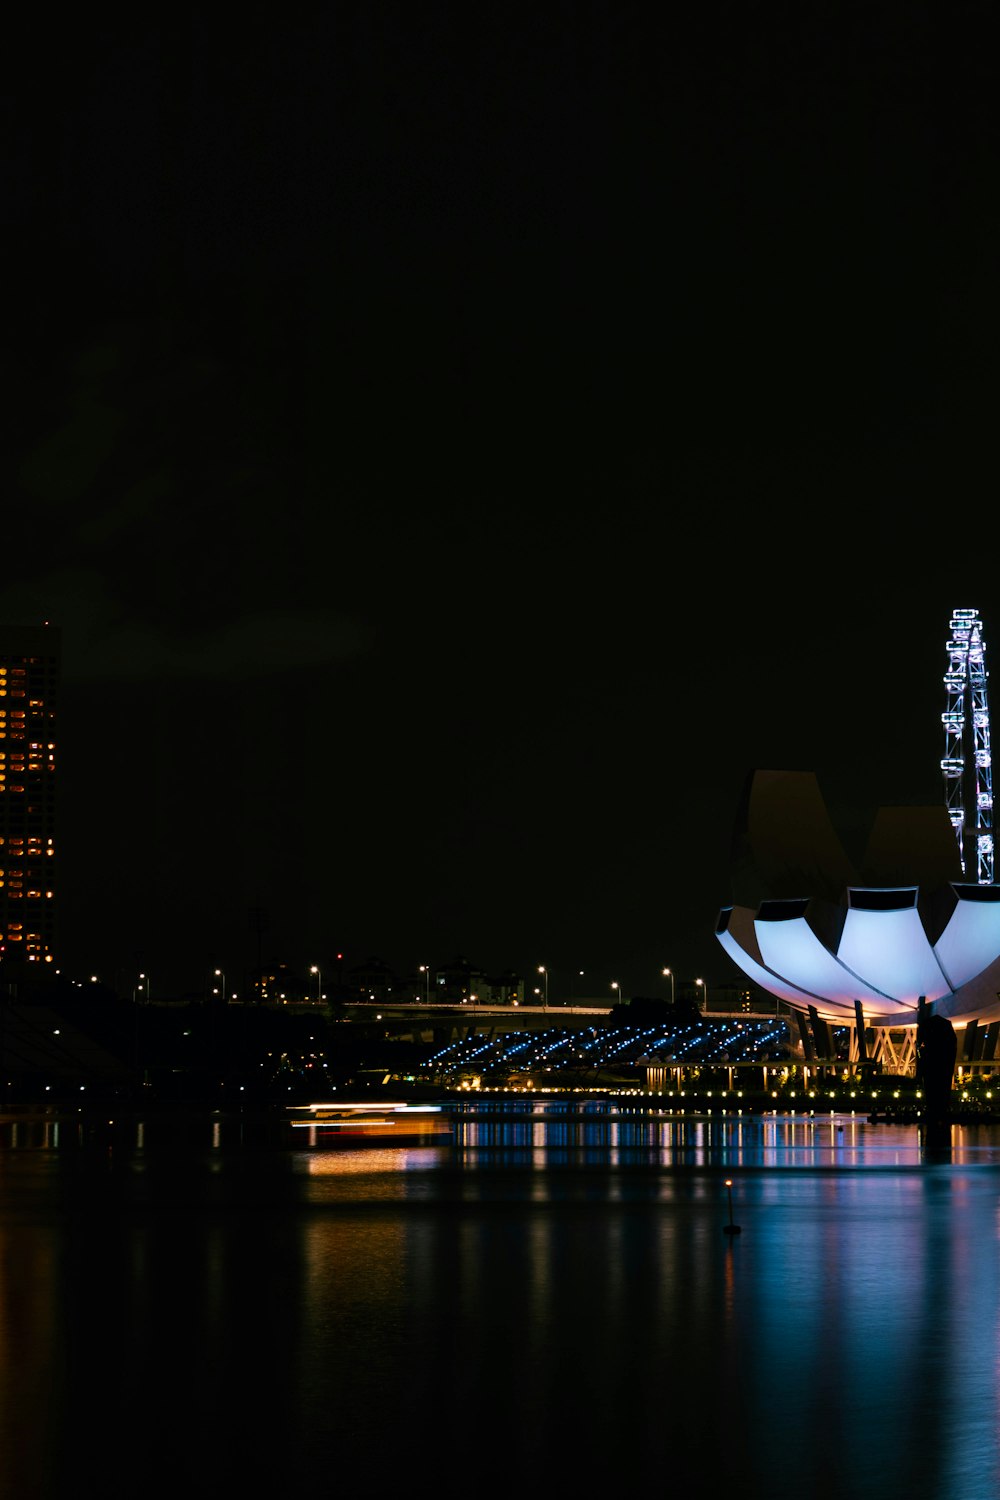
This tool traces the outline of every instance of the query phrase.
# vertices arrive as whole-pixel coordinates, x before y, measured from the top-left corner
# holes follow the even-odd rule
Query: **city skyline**
[[[756,1010],[775,1009],[775,1000],[738,970],[713,986],[702,976],[686,975],[667,967],[639,976],[638,986],[600,972],[589,972],[568,966],[530,965],[527,969],[486,967],[460,951],[440,961],[389,963],[377,952],[349,956],[342,951],[319,963],[295,954],[259,964],[241,962],[223,954],[226,967],[192,968],[179,979],[112,960],[93,973],[57,963],[41,979],[84,988],[94,984],[103,991],[140,1004],[176,1001],[200,1004],[314,1002],[328,1004],[369,1000],[426,1003],[464,1001],[555,1009],[580,1004],[609,1008],[636,999],[670,1004],[694,1002],[703,1009],[711,996],[718,1010],[723,996],[731,1009],[740,1009],[739,993],[752,995]],[[8,968],[10,983],[32,976]]]
[[[642,991],[663,966],[716,983],[738,982],[713,934],[729,892],[730,837],[745,777],[756,768],[834,769],[870,800],[939,798],[947,623],[955,606],[981,610],[989,663],[1000,642],[988,505],[993,483],[991,159],[978,125],[987,65],[969,55],[940,87],[941,46],[915,23],[838,42],[832,24],[804,11],[779,27],[733,6],[723,25],[628,5],[451,20],[446,8],[377,7],[365,24],[337,5],[299,31],[246,20],[237,52],[216,23],[129,32],[71,19],[55,55],[20,17],[8,241],[18,292],[9,327],[9,518],[0,621],[62,629],[60,865],[66,942],[81,972],[119,963],[172,980],[257,951],[250,913],[264,913],[268,957],[380,954],[400,966],[466,952],[488,968],[577,967]]]

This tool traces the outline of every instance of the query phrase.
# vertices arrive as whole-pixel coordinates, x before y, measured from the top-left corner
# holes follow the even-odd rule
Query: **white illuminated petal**
[[[754,957],[749,954],[731,930],[717,931],[717,937],[727,953],[746,975],[770,993],[800,1009],[808,1009],[809,1005],[816,1004],[818,997],[789,982],[779,974],[767,969]]]
[[[934,949],[939,963],[955,989],[967,984],[996,960],[1000,954],[1000,886],[954,886],[958,904]]]
[[[868,983],[862,972],[847,966],[822,945],[803,916],[777,921],[758,919],[754,925],[761,953],[766,966],[786,975],[792,975],[803,988],[827,1001],[849,1008],[853,1016],[854,1001],[858,999],[884,1006],[894,997]]]
[[[951,988],[929,943],[915,904],[907,909],[885,910],[869,910],[852,907],[847,911],[837,957],[850,969],[865,976],[874,987],[895,999],[915,1006],[922,995],[929,1003],[951,993]]]

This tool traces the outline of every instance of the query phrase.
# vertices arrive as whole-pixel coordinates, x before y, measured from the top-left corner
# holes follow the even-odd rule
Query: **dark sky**
[[[256,955],[247,912],[266,911],[265,955],[302,967],[377,954],[402,970],[464,954],[489,968],[550,966],[555,994],[582,968],[591,992],[656,993],[662,966],[718,984],[739,978],[712,936],[718,908],[729,899],[729,837],[743,779],[752,767],[837,768],[896,801],[938,797],[946,636],[953,607],[979,608],[996,649],[997,172],[994,43],[987,7],[714,6],[595,4],[245,6],[237,18],[23,21],[6,46],[3,235],[9,272],[4,345],[8,448],[1,618],[56,621],[64,631],[62,866],[66,962],[109,973],[142,966],[165,988],[197,988],[210,965],[239,975]]]

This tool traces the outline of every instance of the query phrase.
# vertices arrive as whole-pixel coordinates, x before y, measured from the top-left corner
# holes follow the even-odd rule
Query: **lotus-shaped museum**
[[[715,934],[727,953],[749,979],[800,1012],[811,1012],[829,1023],[855,1026],[859,1001],[866,1028],[915,1026],[924,1004],[957,1026],[1000,1020],[1000,885],[972,882],[965,876],[951,821],[944,806],[860,808],[855,801],[839,803],[815,772],[755,771],[748,779],[736,820],[732,866],[733,904],[720,910]]]

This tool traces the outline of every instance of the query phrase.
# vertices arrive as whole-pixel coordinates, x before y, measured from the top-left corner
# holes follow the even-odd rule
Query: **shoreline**
[[[1000,1103],[960,1097],[956,1091],[950,1108],[929,1122],[926,1111],[913,1097],[887,1101],[874,1094],[848,1090],[824,1091],[824,1097],[778,1096],[762,1093],[722,1093],[715,1091],[663,1094],[630,1087],[515,1089],[414,1089],[405,1087],[377,1092],[356,1092],[322,1101],[329,1106],[350,1105],[378,1111],[390,1104],[437,1106],[443,1111],[512,1118],[518,1115],[536,1119],[543,1114],[589,1117],[642,1115],[687,1118],[793,1117],[802,1119],[853,1116],[874,1124],[1000,1124]],[[63,1101],[0,1105],[0,1126],[34,1123],[77,1122],[110,1124],[148,1120],[196,1120],[291,1125],[292,1113],[307,1101],[249,1101],[232,1106],[202,1099],[112,1099],[76,1105]]]

